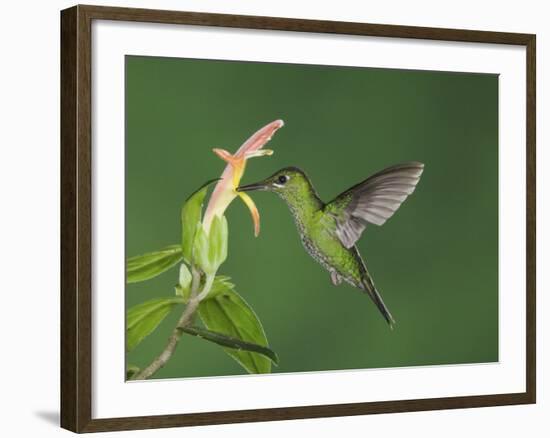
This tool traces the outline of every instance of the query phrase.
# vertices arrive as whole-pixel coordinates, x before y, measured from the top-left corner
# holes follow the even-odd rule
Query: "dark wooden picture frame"
[[[61,11],[61,426],[75,432],[88,432],[279,420],[460,408],[536,403],[536,358],[535,219],[536,213],[535,134],[536,80],[535,76],[536,36],[531,34],[509,33],[309,20],[281,18],[87,6],[78,6]],[[515,45],[526,46],[526,161],[527,165],[526,306],[526,392],[518,393],[374,402],[169,415],[92,419],[92,290],[91,286],[92,240],[91,73],[92,20],[108,20],[307,32]]]

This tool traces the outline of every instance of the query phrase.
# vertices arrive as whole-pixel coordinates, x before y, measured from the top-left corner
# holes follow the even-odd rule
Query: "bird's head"
[[[311,185],[309,180],[305,173],[300,169],[296,167],[286,167],[276,172],[264,180],[251,184],[241,186],[237,188],[237,191],[253,191],[257,190],[266,191],[271,191],[276,193],[284,199],[288,201],[293,200],[298,200],[311,190]]]

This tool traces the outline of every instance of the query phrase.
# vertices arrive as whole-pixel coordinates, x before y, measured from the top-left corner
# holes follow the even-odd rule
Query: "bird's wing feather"
[[[418,162],[408,162],[389,167],[375,174],[341,194],[325,206],[325,211],[332,214],[336,220],[336,234],[344,246],[348,248],[352,247],[359,238],[368,223],[383,225],[395,212],[403,202],[414,190],[423,171],[424,165]]]

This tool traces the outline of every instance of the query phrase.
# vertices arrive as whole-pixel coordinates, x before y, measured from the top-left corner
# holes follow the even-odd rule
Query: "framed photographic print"
[[[62,287],[61,292],[61,426],[76,432],[87,432],[535,403],[535,35],[526,34],[87,6],[76,6],[61,12]]]

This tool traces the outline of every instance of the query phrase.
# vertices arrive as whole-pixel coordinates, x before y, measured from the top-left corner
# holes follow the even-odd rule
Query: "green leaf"
[[[180,297],[170,297],[150,300],[132,307],[127,311],[126,324],[126,340],[127,350],[130,351],[136,346],[148,335],[153,332],[166,316],[168,315],[175,305],[184,303],[184,299]]]
[[[234,349],[255,352],[263,355],[269,358],[274,364],[278,365],[278,358],[275,352],[268,348],[257,344],[246,342],[236,338],[219,333],[204,329],[200,327],[185,327],[180,329],[186,333],[204,339],[222,346]]]
[[[224,292],[228,289],[234,290],[235,286],[231,281],[230,277],[222,275],[218,275],[220,276],[216,276],[210,291],[208,295],[205,299],[209,299],[214,298]]]
[[[210,266],[215,267],[214,272],[218,269],[221,264],[225,261],[227,257],[228,235],[228,225],[225,216],[219,217],[220,216],[215,216],[211,224],[208,236],[209,248],[208,247]]]
[[[140,368],[134,365],[128,365],[126,369],[126,380],[129,380],[136,374],[140,371]]]
[[[182,260],[182,253],[180,245],[171,245],[161,250],[133,257],[127,259],[126,270],[126,283],[133,283],[147,280],[155,277],[159,275],[172,267]]]
[[[207,191],[208,186],[219,179],[214,179],[207,182],[196,191],[187,199],[182,208],[181,215],[182,237],[182,246],[181,244],[184,259],[190,264],[192,264],[193,247],[197,225],[201,220],[202,207]]]
[[[215,295],[201,302],[198,309],[199,315],[208,330],[264,347],[268,347],[267,339],[260,321],[249,305],[231,287],[226,287]],[[271,373],[271,361],[262,354],[230,348],[223,349],[233,358],[249,373]],[[223,282],[218,280],[217,287]]]

